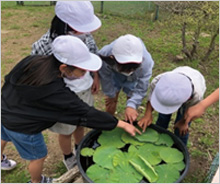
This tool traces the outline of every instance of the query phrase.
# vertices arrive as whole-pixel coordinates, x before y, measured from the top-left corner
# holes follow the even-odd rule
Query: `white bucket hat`
[[[143,59],[143,46],[140,39],[130,34],[128,34],[126,35],[120,36],[115,42],[113,46],[112,53],[118,62],[122,64],[133,63],[141,63]]]
[[[79,38],[68,35],[64,35],[66,36],[58,36],[52,43],[52,51],[55,57],[61,62],[65,64],[86,70],[91,71],[96,71],[100,69],[102,64],[101,60],[97,55],[90,53],[87,47]]]
[[[152,94],[150,101],[152,106],[157,112],[165,114],[170,114],[178,110],[184,102],[186,102],[191,96],[193,90],[192,88],[192,84],[189,78],[188,78],[182,74],[174,72],[168,72],[161,77],[158,82],[157,82]]]
[[[93,5],[88,1],[58,1],[56,4],[55,9],[55,13],[62,21],[66,23],[75,30],[79,32],[86,33],[88,33],[94,31],[100,27],[101,26],[101,22],[99,18],[96,15],[95,17]]]

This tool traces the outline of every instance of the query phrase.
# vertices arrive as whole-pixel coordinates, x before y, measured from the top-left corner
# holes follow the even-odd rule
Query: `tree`
[[[155,2],[156,6],[157,4],[161,10],[169,11],[171,16],[169,20],[171,20],[170,24],[177,24],[181,27],[182,39],[182,51],[189,60],[193,60],[196,57],[202,61],[206,61],[211,54],[215,47],[215,42],[217,37],[219,33],[219,1],[178,1],[174,2]],[[199,45],[199,40],[202,30],[210,35],[211,35],[210,43],[205,53],[198,54],[197,52]],[[187,31],[192,31],[193,28],[193,35],[191,40],[187,41],[186,36]]]

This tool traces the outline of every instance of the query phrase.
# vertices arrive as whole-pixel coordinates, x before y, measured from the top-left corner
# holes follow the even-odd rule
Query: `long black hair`
[[[109,56],[105,56],[99,55],[101,59],[109,65],[112,66],[116,65],[116,68],[117,66],[119,72],[124,72],[128,73],[135,70],[139,67],[141,66],[141,64],[135,63],[120,64],[115,58],[113,55]]]
[[[64,22],[55,15],[51,23],[50,33],[50,37],[53,41],[57,36],[64,35],[65,35],[70,31],[74,31],[74,29],[70,27],[67,23]]]
[[[61,73],[59,69],[59,68],[62,63],[57,60],[54,56],[55,55],[44,56],[36,55],[38,56],[34,56],[28,65],[24,68],[23,73],[23,74],[19,80],[18,80],[17,84],[24,85],[36,86],[40,86],[48,84],[53,81],[59,77],[61,77]],[[67,65],[68,68],[73,69],[72,67]]]

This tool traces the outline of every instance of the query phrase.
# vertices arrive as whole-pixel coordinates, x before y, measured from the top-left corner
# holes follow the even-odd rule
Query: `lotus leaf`
[[[86,147],[82,149],[80,153],[81,153],[82,156],[86,157],[89,156],[87,157],[92,157],[93,155],[95,150],[91,148],[87,147]]]
[[[110,131],[103,131],[101,135],[99,137],[97,141],[103,146],[110,145],[113,147],[120,148],[122,148],[125,144],[123,141],[122,143],[121,136],[124,131],[122,130],[124,129],[116,128],[114,130]]]
[[[133,158],[137,157],[137,152],[127,152],[129,153],[125,152],[122,152],[115,154],[113,158],[113,166],[116,167],[117,165],[121,165],[121,164],[125,165],[129,165],[129,160],[133,159]]]
[[[121,137],[121,138],[123,141],[124,142],[127,144],[138,145],[144,145],[144,143],[142,142],[140,142],[127,133],[125,132],[124,132]]]
[[[93,182],[98,183],[106,183],[104,182],[108,183],[107,182],[111,183],[107,180],[109,180],[109,176],[110,170],[102,168],[102,167],[96,164],[93,164],[95,165],[91,165],[87,170],[86,173],[87,175]]]
[[[159,165],[155,167],[155,170],[158,174],[158,180],[154,181],[157,183],[173,183],[177,181],[180,176],[180,175],[179,171],[174,168],[169,166],[169,164],[161,164],[163,165]]]
[[[139,156],[129,161],[135,168],[135,169],[139,172],[147,179],[148,179],[149,182],[155,182],[157,180],[158,176],[154,169],[143,157]]]
[[[182,160],[181,162],[175,163],[169,163],[168,165],[172,166],[173,167],[179,171],[181,171],[185,168],[185,164]]]
[[[174,144],[174,142],[172,138],[167,134],[162,133],[162,134],[159,135],[159,140],[158,138],[157,142],[154,143],[157,145],[166,145],[170,147]]]
[[[138,134],[134,137],[141,142],[152,142],[152,143],[157,141],[159,137],[159,135],[157,131],[151,128],[147,128],[145,132],[143,134],[139,135],[141,134]]]
[[[138,151],[138,150],[134,145],[130,145],[128,149],[128,152],[133,152],[137,153]]]
[[[167,163],[176,163],[182,161],[184,157],[183,153],[178,150],[179,149],[173,148],[171,148],[167,147],[169,148],[165,148],[160,151],[160,157]]]
[[[133,168],[130,164],[121,163],[120,165],[119,165],[110,173],[109,178],[111,178],[110,181],[110,183],[137,183],[141,181],[143,177],[140,173]]]
[[[93,161],[103,167],[109,169],[113,169],[114,165],[113,167],[113,159],[114,155],[121,152],[121,151],[114,147],[111,147],[101,146],[97,148],[95,152],[93,157]]]
[[[152,165],[156,165],[160,163],[162,160],[160,157],[158,152],[153,151],[151,152],[138,152],[138,155],[142,157],[146,160]]]

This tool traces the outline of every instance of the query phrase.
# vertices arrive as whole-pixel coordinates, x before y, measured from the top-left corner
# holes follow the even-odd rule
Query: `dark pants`
[[[169,124],[172,114],[163,114],[159,113],[158,118],[156,122],[156,126],[157,125],[166,129],[168,128]],[[185,145],[187,145],[188,137],[189,137],[189,133],[185,134],[187,135],[181,136],[180,137],[179,130],[177,127],[174,131],[174,134],[182,140]],[[181,110],[178,110],[176,119],[174,123],[177,123],[181,118],[182,120],[183,116],[180,111]],[[191,123],[192,122],[189,122],[189,127]],[[183,113],[184,115],[184,112]]]

